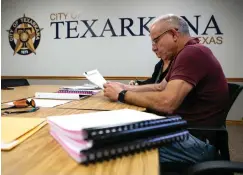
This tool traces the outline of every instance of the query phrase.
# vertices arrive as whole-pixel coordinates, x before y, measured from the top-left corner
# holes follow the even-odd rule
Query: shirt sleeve
[[[193,85],[194,86],[196,86],[199,82],[201,80],[206,76],[207,72],[207,59],[204,58],[206,57],[205,55],[200,49],[193,46],[187,46],[187,47],[183,49],[176,59],[172,69],[171,72],[171,76],[169,77],[169,81],[178,79],[183,80]]]

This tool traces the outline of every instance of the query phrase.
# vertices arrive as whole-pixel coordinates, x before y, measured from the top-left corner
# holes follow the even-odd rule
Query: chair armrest
[[[204,174],[213,173],[217,174],[234,172],[237,173],[242,173],[243,171],[243,162],[239,162],[225,161],[206,161],[208,162],[199,163],[192,166],[188,169],[188,175],[197,175]]]

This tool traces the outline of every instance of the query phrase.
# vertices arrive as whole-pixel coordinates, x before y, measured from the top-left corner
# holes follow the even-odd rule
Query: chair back
[[[226,115],[227,115],[235,101],[239,95],[242,90],[243,90],[243,86],[238,84],[232,83],[228,83],[228,88],[230,100],[228,108],[226,111]]]
[[[29,82],[25,79],[2,79],[1,82],[1,88],[13,87],[22,86],[28,86],[29,84]]]
[[[230,160],[229,148],[228,143],[228,133],[226,127],[226,123],[223,127],[222,125],[222,129],[221,131],[217,131],[216,134],[215,140],[216,144],[215,143],[216,148],[220,151],[221,158],[220,159],[226,160]],[[227,108],[225,111],[225,119],[226,119],[229,112],[235,101],[239,95],[243,88],[243,86],[238,84],[232,83],[228,83],[229,98],[230,98],[228,107]]]

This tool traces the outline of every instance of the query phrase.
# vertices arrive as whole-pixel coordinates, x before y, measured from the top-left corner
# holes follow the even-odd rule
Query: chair
[[[239,162],[221,161],[208,161],[206,162],[200,163],[193,166],[188,169],[187,175],[196,175],[213,174],[236,173],[243,173],[243,162]]]
[[[2,79],[1,82],[1,86],[2,90],[4,88],[11,87],[24,86],[28,86],[29,84],[29,82],[25,79]]]
[[[214,140],[211,140],[211,143],[216,147],[218,154],[217,160],[230,160],[230,157],[228,143],[228,133],[226,128],[226,124],[225,122],[223,127],[222,125],[220,128],[211,128],[207,127],[201,128],[188,128],[189,131],[194,132],[199,132],[199,134],[204,131],[204,132],[206,131],[210,133],[215,135]],[[238,84],[232,83],[228,83],[229,94],[230,100],[228,107],[226,109],[224,114],[226,119],[229,112],[235,101],[239,95],[243,88],[243,86]]]
[[[214,135],[213,140],[210,140],[210,143],[214,145],[216,147],[217,155],[215,159],[218,160],[223,160],[230,161],[229,147],[228,144],[228,133],[226,127],[226,122],[224,125],[218,128],[212,127],[192,127],[188,128],[189,131],[195,135],[201,135],[201,133],[206,132],[211,133],[209,134]],[[230,102],[224,113],[226,119],[229,112],[232,106],[239,95],[243,88],[241,85],[232,83],[228,83],[229,94],[230,98]],[[177,173],[182,172],[186,173],[188,168],[193,165],[184,164],[180,163],[175,163],[177,164],[170,164],[172,165],[167,164],[162,168],[163,172],[175,172],[175,168]]]

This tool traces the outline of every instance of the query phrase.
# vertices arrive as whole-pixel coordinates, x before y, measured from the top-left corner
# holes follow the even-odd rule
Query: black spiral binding
[[[179,131],[186,128],[186,126],[187,122],[183,120],[179,121],[173,122],[172,123],[162,124],[151,126],[140,128],[136,128],[131,130],[127,130],[122,132],[110,133],[111,134],[101,136],[92,140],[94,149],[95,148],[100,147],[104,147],[108,144],[112,144],[124,142],[128,141],[132,141],[136,139],[145,138],[153,136],[161,135],[173,132]]]
[[[174,117],[158,119],[149,120],[137,122],[121,125],[118,126],[108,127],[87,128],[83,130],[86,134],[84,139],[91,140],[99,138],[102,136],[108,135],[108,136],[112,134],[126,131],[135,129],[158,125],[163,124],[170,123],[182,120],[183,119],[179,116],[174,116]]]
[[[166,134],[170,132],[180,131],[181,130],[186,128],[187,122],[179,117],[173,117],[175,118],[166,119],[162,119],[146,121],[134,123],[126,125],[113,127],[98,129],[94,129],[88,130],[88,132],[86,140],[92,140],[93,144],[93,148],[105,147],[108,144],[114,144],[122,142],[132,141],[136,139],[145,138],[153,136]]]
[[[136,140],[132,142],[122,143],[114,145],[110,145],[106,147],[97,149],[91,149],[82,151],[81,154],[85,156],[85,158],[81,164],[86,164],[98,162],[106,160],[114,159],[120,157],[137,153],[147,150],[160,147],[160,146],[174,142],[180,142],[188,139],[189,135],[189,133],[187,130],[183,130],[183,131],[171,133],[166,135],[154,137],[149,138],[145,139]]]
[[[95,94],[94,91],[90,90],[69,90],[61,89],[57,91],[59,92],[57,93],[72,93],[70,94],[74,93],[73,94],[88,95],[94,95]]]

